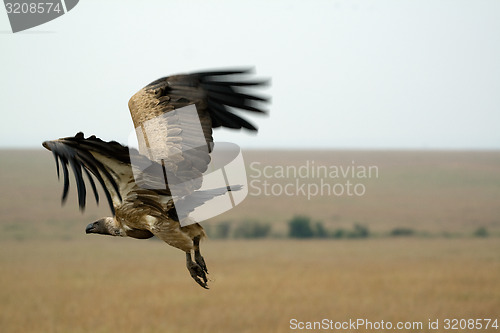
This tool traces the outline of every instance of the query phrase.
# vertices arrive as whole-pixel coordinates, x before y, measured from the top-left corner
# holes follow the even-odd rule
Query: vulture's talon
[[[204,272],[204,273],[208,274],[208,271],[203,257],[200,253],[199,251],[195,251],[195,260],[197,264],[201,267]]]
[[[208,289],[207,284],[206,284],[208,280],[207,279],[205,272],[201,266],[194,262],[191,262],[187,267],[189,271],[192,278],[201,286],[206,289]],[[202,279],[204,280],[202,282],[201,278]]]
[[[199,285],[205,289],[209,290],[207,289],[209,289],[206,283],[202,281],[198,278],[195,279],[195,280]]]
[[[206,289],[208,289],[207,285],[206,268],[207,267],[204,268],[199,264],[193,261],[192,262],[191,254],[190,252],[186,252],[186,264],[187,268],[190,273],[191,277],[201,286]]]

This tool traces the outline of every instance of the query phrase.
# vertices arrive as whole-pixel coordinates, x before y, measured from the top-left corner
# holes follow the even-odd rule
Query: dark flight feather
[[[236,129],[245,128],[252,131],[256,131],[257,127],[241,117],[234,114],[228,107],[238,110],[262,113],[268,112],[262,106],[263,103],[269,102],[269,98],[251,93],[254,89],[268,85],[270,81],[264,80],[255,80],[251,81],[247,80],[248,76],[254,71],[251,69],[237,69],[231,70],[211,71],[165,77],[153,81],[144,88],[152,90],[157,92],[158,103],[165,104],[172,103],[171,99],[175,99],[176,107],[181,107],[181,105],[188,105],[196,102],[196,100],[189,97],[190,92],[189,88],[195,89],[200,86],[205,92],[204,99],[208,107],[207,109],[212,121],[212,127],[226,127]],[[186,98],[179,97],[179,94],[185,94]],[[237,87],[246,87],[242,91]]]
[[[121,196],[118,185],[106,166],[96,159],[90,152],[92,149],[105,156],[111,158],[119,156],[119,160],[130,164],[128,156],[128,149],[115,142],[110,142],[109,145],[94,136],[85,139],[83,133],[79,132],[75,137],[70,137],[52,141],[47,141],[43,143],[44,147],[52,151],[56,161],[57,170],[59,170],[59,162],[63,170],[63,180],[64,182],[62,199],[63,203],[66,201],[69,190],[69,177],[68,164],[72,168],[77,188],[79,206],[82,211],[86,203],[86,189],[82,171],[84,169],[92,188],[97,203],[100,201],[95,183],[92,178],[92,174],[103,187],[108,203],[114,215],[114,210],[112,196],[102,175],[106,178],[115,194],[121,200]]]

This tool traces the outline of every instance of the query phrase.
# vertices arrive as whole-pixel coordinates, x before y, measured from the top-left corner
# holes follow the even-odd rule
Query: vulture
[[[139,149],[130,148],[114,141],[104,141],[93,135],[86,138],[81,131],[74,136],[43,142],[42,146],[51,151],[55,159],[58,179],[62,170],[64,182],[63,186],[62,203],[66,200],[69,189],[69,169],[74,174],[80,210],[85,209],[87,188],[89,184],[98,204],[99,198],[97,183],[102,187],[112,214],[87,225],[86,233],[146,239],[155,236],[168,244],[185,252],[187,268],[192,278],[202,287],[207,289],[207,267],[200,250],[200,242],[206,235],[201,224],[189,220],[191,211],[211,198],[242,189],[237,185],[205,190],[200,190],[205,172],[211,160],[211,153],[214,148],[213,128],[223,127],[257,131],[257,127],[237,114],[242,112],[265,113],[268,98],[256,93],[258,89],[266,85],[268,80],[254,80],[251,69],[239,69],[201,72],[164,77],[150,83],[131,97],[128,104],[138,139]],[[175,207],[180,202],[190,202],[181,211]]]

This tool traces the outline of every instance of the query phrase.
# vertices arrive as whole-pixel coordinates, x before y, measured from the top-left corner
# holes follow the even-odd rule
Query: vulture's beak
[[[95,231],[93,223],[89,224],[88,224],[86,228],[86,232],[87,234],[92,233]]]
[[[42,144],[43,147],[50,151],[52,150],[49,148],[48,141],[44,141]]]

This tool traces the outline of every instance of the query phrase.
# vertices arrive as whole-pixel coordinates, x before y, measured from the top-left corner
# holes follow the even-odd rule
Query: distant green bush
[[[347,236],[350,238],[366,238],[370,236],[370,232],[368,228],[368,227],[365,226],[360,224],[355,224],[353,230],[348,233]]]
[[[214,235],[213,233],[212,237],[220,239],[226,239],[229,237],[231,228],[230,222],[226,221],[225,221],[216,225]]]
[[[318,238],[326,238],[330,236],[329,232],[328,231],[324,226],[322,222],[316,222],[314,232],[314,236]]]
[[[340,228],[338,229],[336,229],[331,235],[331,237],[336,238],[343,238],[347,237],[348,232],[344,229]]]
[[[303,216],[295,216],[288,222],[289,230],[289,237],[294,238],[311,238],[314,236],[314,232],[311,226],[311,222],[309,217]]]
[[[484,227],[480,227],[475,230],[473,235],[476,237],[488,237],[489,235],[489,234],[488,230]]]
[[[321,221],[316,222],[313,227],[311,224],[311,219],[306,216],[294,216],[288,223],[289,229],[288,236],[291,238],[360,238],[366,238],[370,236],[369,228],[361,224],[355,224],[352,230],[338,229],[332,232],[331,232],[325,227]]]
[[[238,238],[263,238],[268,237],[271,230],[271,224],[262,223],[255,221],[246,221],[237,226],[238,227],[234,230],[233,237]]]
[[[411,236],[415,234],[415,230],[414,230],[410,228],[398,227],[400,228],[395,228],[391,230],[390,235],[393,236]]]

